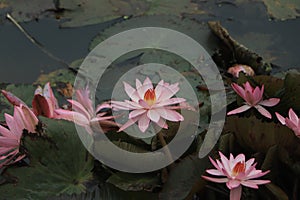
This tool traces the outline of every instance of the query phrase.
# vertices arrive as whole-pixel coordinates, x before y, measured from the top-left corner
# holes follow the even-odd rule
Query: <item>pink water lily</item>
[[[57,100],[54,95],[49,82],[44,86],[44,89],[41,88],[43,87],[37,86],[39,87],[35,90],[34,97],[32,103],[32,107],[33,111],[37,116],[41,115],[50,118],[56,118],[56,113],[53,111],[59,107],[58,104]]]
[[[105,132],[109,130],[113,127],[116,127],[117,125],[118,124],[111,120],[115,118],[114,116],[106,116],[107,112],[101,112],[102,109],[107,108],[111,108],[110,104],[106,103],[101,104],[97,106],[96,110],[95,111],[92,105],[92,102],[89,96],[90,92],[88,88],[84,88],[86,89],[76,90],[75,94],[77,101],[75,100],[68,100],[68,101],[71,105],[73,110],[57,109],[55,111],[57,120],[58,119],[62,119],[74,122],[81,126],[85,127],[88,132],[88,133],[92,134],[93,132],[92,128],[95,124],[99,123],[104,133]]]
[[[263,106],[271,107],[276,105],[280,102],[280,98],[271,98],[263,101],[264,85],[262,85],[261,90],[258,86],[254,88],[251,86],[249,82],[247,82],[243,84],[244,88],[233,82],[232,87],[237,94],[245,100],[244,105],[238,108],[227,113],[227,115],[230,115],[240,113],[245,111],[251,108],[252,107],[256,108],[262,115],[270,119],[272,118],[272,116]]]
[[[226,177],[218,178],[214,177],[202,176],[206,180],[218,183],[226,183],[226,185],[230,190],[230,200],[238,200],[241,198],[242,190],[242,185],[251,188],[258,189],[258,185],[270,183],[270,180],[251,180],[263,176],[270,171],[261,172],[263,171],[255,169],[257,163],[254,163],[255,159],[253,157],[246,162],[244,154],[240,154],[234,158],[231,153],[229,160],[220,152],[219,153],[221,161],[217,160],[215,161],[211,158],[209,158],[211,162],[216,169],[210,169],[206,170],[207,173],[216,176],[224,176]]]
[[[21,105],[14,107],[14,115],[12,116],[6,113],[4,114],[6,122],[8,128],[0,125],[0,169],[5,165],[11,164],[16,162],[20,160],[26,156],[19,153],[19,149],[22,135],[24,128],[29,132],[34,133],[37,123],[38,125],[38,120],[32,111],[26,106]]]
[[[37,116],[41,115],[50,118],[55,118],[57,114],[53,111],[58,108],[58,105],[57,100],[54,95],[49,82],[48,81],[43,90],[39,85],[38,87],[35,91],[34,96],[32,103],[32,109],[35,115]],[[12,105],[17,106],[18,106],[22,105],[27,107],[27,105],[20,99],[13,94],[7,91],[3,90],[2,89],[2,93]]]
[[[297,115],[293,110],[291,107],[289,110],[289,117],[287,117],[285,118],[278,113],[277,112],[275,113],[278,119],[281,123],[281,124],[285,125],[294,131],[295,135],[300,138],[300,120]]]
[[[129,114],[129,120],[118,130],[121,131],[127,128],[138,121],[138,126],[141,131],[145,132],[149,125],[150,121],[154,122],[161,127],[167,129],[168,127],[166,120],[175,122],[184,120],[183,116],[174,110],[176,109],[187,108],[183,105],[179,105],[175,106],[177,104],[184,103],[186,100],[183,98],[172,98],[179,90],[179,83],[172,84],[166,83],[162,80],[158,83],[156,87],[154,88],[151,80],[147,77],[142,84],[137,78],[136,81],[136,89],[129,85],[128,83],[124,82],[124,87],[127,94],[131,99],[131,101],[127,100],[123,102],[119,101],[112,101],[112,107],[116,110],[132,110]]]

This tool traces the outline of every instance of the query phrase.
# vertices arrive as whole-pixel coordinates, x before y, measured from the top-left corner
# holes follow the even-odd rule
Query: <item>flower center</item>
[[[239,173],[244,172],[245,172],[245,162],[238,162],[234,167],[232,173],[233,176],[237,176]]]
[[[145,92],[144,97],[144,101],[150,106],[152,106],[156,101],[156,95],[154,89],[150,88],[152,89],[149,89]]]

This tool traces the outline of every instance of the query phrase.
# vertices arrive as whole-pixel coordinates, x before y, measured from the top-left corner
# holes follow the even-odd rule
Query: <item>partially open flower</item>
[[[221,163],[219,160],[214,161],[212,158],[209,158],[211,162],[216,169],[209,169],[205,171],[211,175],[218,176],[223,176],[222,178],[218,178],[205,176],[201,176],[206,180],[218,183],[226,183],[226,185],[230,190],[230,200],[238,200],[241,198],[242,190],[242,185],[251,188],[258,189],[258,185],[270,183],[270,180],[251,180],[263,176],[270,171],[263,172],[255,168],[256,164],[254,162],[254,158],[252,158],[247,161],[245,159],[245,154],[240,154],[234,158],[231,153],[229,160],[220,152],[219,153],[221,159]]]
[[[293,110],[294,109],[290,108],[289,113],[289,117],[287,117],[285,118],[278,113],[277,112],[275,113],[278,119],[281,123],[281,124],[285,125],[294,131],[295,135],[300,138],[300,120],[297,115]]]
[[[251,86],[249,82],[245,82],[247,83],[243,84],[244,88],[235,83],[232,84],[232,87],[237,94],[245,100],[244,105],[238,108],[227,113],[227,115],[230,115],[240,113],[245,111],[253,107],[255,108],[264,116],[271,119],[272,115],[263,107],[262,106],[272,107],[278,104],[280,100],[279,98],[271,98],[263,101],[264,85],[262,85],[261,90],[258,86],[254,88]]]
[[[33,111],[37,116],[40,115],[50,118],[54,118],[56,117],[56,113],[53,111],[58,108],[58,105],[57,100],[54,95],[49,82],[48,81],[43,90],[40,86],[36,89],[32,103],[32,107]]]
[[[109,131],[108,130],[112,127],[116,127],[117,125],[118,124],[111,120],[115,118],[114,116],[104,116],[108,113],[104,112],[101,112],[102,109],[107,108],[111,108],[111,107],[108,103],[104,103],[100,105],[99,104],[95,111],[92,105],[92,102],[89,96],[89,90],[90,89],[86,88],[81,90],[76,90],[76,97],[77,101],[75,100],[68,100],[72,107],[73,111],[70,110],[58,109],[55,110],[57,120],[58,119],[62,119],[74,122],[81,126],[85,127],[85,128],[91,135],[93,132],[92,127],[98,122],[101,127],[103,132]]]
[[[175,111],[175,109],[188,108],[185,103],[185,105],[180,104],[186,101],[184,98],[172,98],[179,90],[178,83],[172,84],[166,83],[162,80],[158,83],[156,87],[154,88],[151,80],[147,77],[142,84],[137,78],[136,81],[136,89],[129,85],[128,83],[124,82],[124,87],[127,94],[131,99],[131,101],[127,100],[123,102],[119,101],[112,101],[112,107],[116,110],[132,110],[129,114],[129,118],[128,122],[123,125],[118,131],[121,131],[127,128],[136,122],[138,122],[138,126],[141,131],[145,132],[149,125],[150,121],[152,121],[161,127],[167,129],[168,125],[166,124],[166,120],[175,122],[184,120],[182,115]],[[175,104],[179,104],[177,107]]]
[[[57,100],[54,95],[49,82],[48,81],[43,90],[40,86],[35,90],[34,97],[32,103],[32,109],[35,115],[37,116],[41,115],[50,118],[55,118],[57,114],[53,111],[58,108],[58,105]],[[20,99],[13,94],[7,91],[3,90],[2,89],[2,93],[12,105],[17,106],[23,105],[23,106],[27,107],[27,105]]]

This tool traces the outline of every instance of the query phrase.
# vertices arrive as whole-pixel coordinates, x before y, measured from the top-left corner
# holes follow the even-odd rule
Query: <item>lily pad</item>
[[[110,178],[106,181],[125,191],[147,191],[151,192],[155,188],[159,186],[159,176],[154,174],[134,174],[119,172],[118,172],[109,177]]]
[[[191,37],[198,42],[208,51],[212,53],[217,44],[214,37],[212,36],[208,26],[206,23],[199,23],[195,21],[191,20],[187,18],[181,18],[177,16],[165,15],[153,15],[149,16],[134,17],[129,20],[123,21],[112,26],[99,33],[92,41],[89,48],[91,50],[96,47],[99,43],[103,41],[109,37],[124,31],[131,29],[143,27],[159,27],[171,29],[178,31],[187,35]],[[135,55],[138,55],[138,52],[135,52]],[[176,4],[173,1],[172,4]]]
[[[4,9],[7,9],[7,7],[11,10],[12,10],[11,14],[14,18],[16,20],[19,22],[25,22],[30,21],[35,19],[39,19],[41,15],[45,14],[47,11],[56,9],[55,8],[54,1],[52,0],[42,0],[44,1],[38,0],[25,1],[21,0],[0,0],[0,4],[5,5]],[[0,13],[1,11],[1,6],[0,8]]]
[[[40,137],[34,136],[36,137],[25,136],[24,145],[28,152],[27,155],[29,156],[30,162],[29,166],[8,168],[5,174],[8,176],[13,176],[17,178],[17,183],[13,184],[6,183],[0,187],[2,198],[7,199],[15,198],[16,199],[46,199],[51,196],[79,194],[86,192],[86,184],[92,179],[93,159],[87,152],[76,133],[76,130],[73,123],[42,118],[43,122],[47,125],[45,136]]]
[[[252,151],[257,152],[261,152],[266,153],[271,147],[275,145],[286,150],[292,158],[300,158],[300,140],[295,136],[294,132],[285,126],[271,122],[263,122],[259,119],[254,116],[248,118],[244,117],[231,116],[227,118],[227,121],[225,126],[225,130],[234,133],[236,139],[240,146]]]
[[[170,171],[169,177],[162,190],[159,196],[161,200],[168,200],[170,199],[175,200],[179,200],[186,199],[195,184],[199,187],[204,187],[201,177],[204,173],[206,168],[210,165],[207,158],[200,159],[195,156],[189,156],[184,159],[175,167]]]
[[[300,2],[296,0],[262,0],[266,6],[269,14],[272,17],[276,19],[281,20],[293,19],[300,16],[300,11],[299,13],[300,7]]]
[[[152,2],[149,11],[148,10],[147,14],[153,14],[157,15],[164,14],[170,14],[180,16],[182,16],[182,14],[205,14],[205,11],[199,9],[198,5],[190,0],[175,0],[177,1],[171,0],[152,0]]]

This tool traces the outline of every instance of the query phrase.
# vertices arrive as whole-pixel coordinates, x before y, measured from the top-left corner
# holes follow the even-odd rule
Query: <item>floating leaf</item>
[[[299,13],[300,7],[300,2],[296,0],[262,0],[266,6],[269,14],[272,17],[280,20],[293,19],[299,16],[300,16],[300,11]]]
[[[0,5],[5,5],[5,10],[8,6],[12,11],[11,15],[15,18],[14,19],[20,22],[25,22],[40,18],[40,16],[46,13],[47,11],[56,9],[55,8],[54,1],[52,0],[42,0],[44,1],[38,0],[25,1],[21,0],[0,0]]]
[[[292,130],[291,130],[285,126],[271,122],[263,122],[259,119],[254,116],[248,118],[242,117],[240,118],[236,116],[229,116],[226,121],[225,129],[233,133],[234,133],[238,143],[243,147],[251,150],[255,152],[261,152],[266,153],[271,146],[277,145],[278,147],[286,149],[290,156],[294,158],[300,158],[300,141],[295,135]]]
[[[125,191],[153,191],[153,189],[159,186],[159,176],[155,174],[134,174],[119,172],[118,172],[109,177],[109,178],[107,182],[112,184],[121,189]]]
[[[163,187],[163,189],[160,194],[160,199],[165,200],[170,200],[168,199],[177,200],[181,200],[186,198],[189,194],[195,184],[197,184],[200,188],[204,187],[201,177],[209,165],[208,158],[199,159],[198,157],[194,156],[188,156],[181,161],[178,165],[171,170],[169,177],[167,181]]]
[[[215,40],[212,36],[207,24],[194,21],[187,18],[181,18],[177,16],[165,15],[154,15],[152,16],[144,16],[131,18],[130,20],[126,20],[116,24],[111,27],[106,29],[102,32],[97,35],[92,41],[89,48],[91,50],[97,46],[101,42],[110,37],[123,31],[129,30],[134,28],[147,27],[159,27],[171,29],[178,31],[187,35],[191,37],[204,47],[208,51],[212,53],[217,44]],[[137,55],[141,52],[135,52],[135,55]],[[174,1],[172,4],[175,5]]]
[[[289,108],[293,108],[295,110],[300,110],[300,100],[299,102],[300,96],[300,73],[298,72],[294,72],[292,73],[288,73],[285,78],[284,82],[284,86],[285,90],[284,93],[282,97],[281,104],[285,106],[286,110],[286,112]]]
[[[205,14],[205,11],[199,9],[198,5],[190,0],[152,0],[152,2],[149,11],[148,10],[147,14],[157,15],[166,14],[170,14],[180,16],[183,14]]]
[[[78,5],[77,3],[76,7],[72,6],[72,10],[67,10],[64,12],[62,17],[66,19],[69,19],[69,21],[63,22],[61,26],[64,27],[71,27],[82,26],[100,23],[102,22],[111,20],[119,17],[114,11],[115,9],[108,0],[90,0],[88,1],[81,1]],[[69,8],[72,5],[69,0],[61,0],[61,5],[68,5]],[[66,3],[64,2],[67,1]]]
[[[26,136],[24,141],[30,160],[30,166],[9,168],[5,173],[10,176],[15,176],[19,181],[15,184],[6,184],[1,186],[0,191],[3,199],[24,199],[46,199],[47,197],[65,194],[69,195],[82,193],[86,191],[86,185],[92,178],[93,159],[87,152],[76,133],[76,130],[73,123],[42,118],[47,126],[46,131],[46,135],[50,139],[36,136],[32,138]]]

